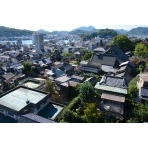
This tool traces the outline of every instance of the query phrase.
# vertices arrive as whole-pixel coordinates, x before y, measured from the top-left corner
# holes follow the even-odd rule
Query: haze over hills
[[[83,26],[78,28],[71,30],[73,31],[78,30],[89,31],[87,32],[91,31],[89,32],[96,30],[96,28],[92,26],[87,26],[89,27]]]
[[[32,35],[33,31],[27,30],[23,30],[12,28],[1,26],[0,27],[0,37],[7,37],[22,36],[28,36]]]
[[[133,35],[146,35],[147,37],[148,33],[148,28],[146,27],[136,27],[138,28],[134,28],[129,31],[128,30],[128,34]]]
[[[127,34],[129,32],[127,30],[121,29],[115,29],[115,31],[119,34]]]
[[[60,35],[75,34],[78,35],[86,34],[89,33],[87,34],[98,32],[100,30],[104,30],[102,29],[97,28],[99,29],[94,28],[96,27],[91,26],[85,27],[87,26],[83,26],[78,28],[71,30],[73,31],[55,31],[49,32],[42,29],[38,30],[38,32],[46,34],[48,34],[55,35],[53,34]],[[24,30],[12,28],[1,26],[0,27],[0,37],[6,37],[23,36],[30,36],[32,35],[34,31],[26,30]],[[114,30],[119,34],[137,35],[142,36],[148,36],[148,27],[136,27],[138,28],[134,28],[128,31],[123,29],[112,29]]]

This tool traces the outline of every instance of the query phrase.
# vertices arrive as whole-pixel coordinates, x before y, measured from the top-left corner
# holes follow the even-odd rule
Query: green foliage
[[[88,105],[87,103],[86,109],[85,107],[84,114],[85,118],[88,123],[98,123],[100,118],[102,117],[102,115],[100,111],[98,111],[95,103],[89,103]]]
[[[71,123],[79,123],[83,122],[83,120],[77,113],[72,111],[69,109],[65,110],[65,111],[62,118],[64,121]]]
[[[142,43],[138,43],[135,48],[134,54],[140,58],[144,58],[144,59],[148,57],[148,47],[147,47]]]
[[[92,52],[90,51],[88,51],[84,54],[83,59],[85,60],[89,60],[91,58],[92,54]]]
[[[48,80],[46,80],[45,84],[45,88],[46,92],[50,92],[51,94],[55,93],[55,89],[53,88],[55,88],[54,83],[53,84],[49,78]]]
[[[71,110],[75,109],[79,106],[80,102],[80,98],[78,97],[75,98],[69,103],[68,108]]]
[[[90,82],[86,82],[86,83],[81,84],[79,88],[79,95],[82,103],[88,103],[94,101],[94,96],[95,98],[96,93],[94,89],[94,88]]]
[[[111,41],[111,45],[117,44],[120,48],[122,50],[125,52],[130,50],[130,51],[134,49],[134,47],[132,41],[125,35],[118,35],[114,37],[112,43]]]
[[[132,122],[133,123],[138,122],[136,123],[144,122],[148,122],[148,103],[142,104],[144,103],[133,103],[132,116],[130,118],[127,122]]]
[[[131,96],[129,97],[133,99],[137,97],[138,95],[137,82],[137,78],[133,78],[130,82],[128,86],[128,95]]]
[[[71,115],[73,119],[74,117],[72,112],[69,112],[70,109],[70,111],[74,110],[79,106],[80,102],[80,98],[78,97],[77,97],[73,99],[62,111],[58,116],[57,118],[57,122],[61,121],[62,120],[65,122],[68,122],[68,121],[71,122],[69,121],[71,120],[67,119],[69,120],[67,121],[68,120],[66,119],[70,117],[67,116],[70,116],[71,119]]]
[[[89,40],[98,36],[102,38],[113,37],[117,35],[118,35],[116,31],[112,29],[99,29],[101,30],[97,30],[91,33],[84,33],[82,36],[81,34],[81,38],[83,39],[83,41]]]
[[[73,53],[64,52],[62,55],[64,56],[62,57],[69,57],[73,56]]]
[[[31,72],[32,63],[31,63],[27,61],[28,62],[24,62],[23,64],[23,68],[22,72],[27,75],[29,75]]]

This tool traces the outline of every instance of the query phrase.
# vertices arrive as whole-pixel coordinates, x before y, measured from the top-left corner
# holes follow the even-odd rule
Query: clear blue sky
[[[145,22],[146,18],[143,14],[147,14],[147,5],[146,0],[140,0],[143,5],[139,8],[139,0],[135,1],[133,6],[133,1],[126,0],[122,1],[116,0],[62,0],[1,0],[0,5],[1,3],[0,14],[1,14],[0,19],[0,26],[4,26],[9,27],[21,29],[37,30],[42,29],[49,31],[58,30],[71,30],[78,27],[83,26],[93,26],[97,28],[97,29],[101,28],[126,29],[128,30],[135,27],[143,25],[147,25],[148,23]]]

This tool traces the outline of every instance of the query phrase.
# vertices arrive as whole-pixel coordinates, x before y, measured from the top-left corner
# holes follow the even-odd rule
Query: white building
[[[35,46],[36,52],[40,54],[42,54],[44,51],[44,41],[43,37],[44,35],[40,33],[36,32],[33,34],[32,41],[32,42]]]

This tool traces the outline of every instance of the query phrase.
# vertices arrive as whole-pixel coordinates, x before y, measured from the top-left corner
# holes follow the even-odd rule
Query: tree
[[[94,96],[95,98],[96,93],[94,89],[94,88],[90,82],[86,82],[86,83],[81,84],[79,88],[79,91],[80,99],[82,103],[86,103],[94,101]]]
[[[83,121],[79,115],[75,112],[71,111],[70,109],[66,109],[62,116],[62,118],[64,121],[65,123],[65,121],[71,123],[82,123]]]
[[[64,52],[63,55],[63,57],[69,57],[73,56],[73,53]]]
[[[28,62],[24,62],[23,64],[23,68],[22,72],[27,75],[29,75],[31,72],[32,63],[31,63],[27,61]]]
[[[57,89],[56,85],[52,82],[51,81],[49,78],[47,81],[46,79],[45,86],[45,90],[46,92],[50,92],[52,95],[52,99],[57,102],[61,101],[58,99],[60,99],[58,90]]]
[[[111,45],[117,44],[120,48],[122,50],[125,52],[130,50],[130,51],[134,49],[134,47],[132,41],[125,35],[118,35],[114,37],[112,43],[111,41]]]
[[[128,95],[133,99],[137,97],[138,95],[137,82],[137,78],[133,78],[130,82],[128,86]]]
[[[51,94],[55,93],[55,88],[54,83],[50,82],[52,81],[48,79],[47,81],[46,79],[45,85],[45,89],[46,91],[51,93]]]
[[[131,123],[135,122],[139,122],[137,123],[142,122],[148,122],[148,103],[142,104],[144,103],[133,103],[132,116],[130,118],[127,122],[133,122]]]
[[[84,60],[89,60],[91,58],[92,54],[92,53],[93,52],[89,51],[85,53],[83,57]]]
[[[98,111],[96,106],[95,103],[90,103],[88,104],[87,105],[85,110],[84,108],[84,114],[85,118],[88,123],[95,123],[99,122],[99,120],[102,116],[101,112],[99,110]]]
[[[138,43],[135,48],[134,54],[140,58],[143,58],[144,59],[148,57],[148,47],[147,47],[142,43]]]

